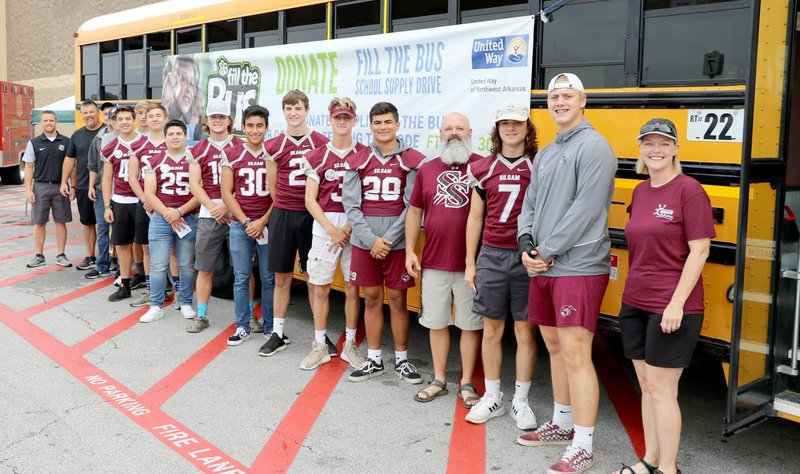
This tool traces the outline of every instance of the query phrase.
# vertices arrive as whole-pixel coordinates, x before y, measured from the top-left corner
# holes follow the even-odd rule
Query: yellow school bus
[[[588,90],[587,120],[609,139],[618,157],[619,168],[608,228],[613,241],[611,279],[602,308],[601,327],[614,332],[628,264],[624,230],[632,189],[643,179],[633,171],[638,152],[635,139],[639,126],[652,117],[672,119],[681,133],[679,154],[685,173],[701,181],[711,199],[717,233],[703,274],[706,310],[699,349],[723,362],[729,384],[724,431],[729,434],[769,414],[800,421],[798,246],[797,224],[791,216],[800,209],[800,93],[798,74],[798,0],[391,0],[291,1],[202,0],[194,3],[167,1],[87,20],[76,34],[76,98],[129,102],[160,98],[165,56],[372,35],[526,15],[536,22],[532,44],[531,115],[543,145],[553,139],[556,129],[546,110],[544,86],[552,75],[565,70],[579,74]],[[409,309],[419,310],[419,288],[409,292]]]

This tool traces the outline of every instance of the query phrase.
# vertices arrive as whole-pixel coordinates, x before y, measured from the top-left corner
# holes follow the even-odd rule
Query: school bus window
[[[491,7],[487,7],[487,2],[484,0],[461,0],[461,14],[460,23],[469,23],[499,19],[525,15],[531,13],[529,2],[525,0],[499,0],[491,2]]]
[[[148,67],[148,85],[149,93],[147,98],[160,98],[163,81],[163,74],[164,58],[171,54],[170,49],[170,32],[161,32],[157,33],[152,33],[147,35]]]
[[[83,99],[99,99],[100,95],[99,70],[99,44],[89,44],[81,47],[81,63],[82,83],[81,87]]]
[[[207,51],[222,51],[241,48],[237,32],[239,20],[237,19],[228,20],[210,23],[206,25]]]
[[[102,86],[102,99],[109,100],[117,100],[121,98],[121,66],[119,46],[120,40],[101,42]]]
[[[249,48],[276,45],[282,43],[278,31],[278,23],[279,17],[278,13],[267,13],[244,18],[244,25],[245,47]]]
[[[136,99],[145,98],[145,76],[144,61],[145,57],[144,52],[144,36],[123,39],[124,63],[124,98],[129,99]]]
[[[176,54],[189,54],[202,52],[202,36],[201,27],[194,27],[176,31]]]
[[[441,26],[445,26],[449,24],[448,11],[448,0],[405,0],[392,2],[391,12],[392,24],[392,31],[407,31]]]
[[[380,12],[381,8],[379,0],[369,0],[367,1],[359,1],[335,4],[335,38],[341,38],[375,34],[381,34],[381,19]]]
[[[651,1],[645,2],[642,55],[642,84],[646,85],[708,83],[743,83],[747,77],[750,37],[750,2],[726,0],[714,3],[666,8],[662,2]],[[705,54],[715,52],[723,53],[721,74],[711,77],[704,75]]]
[[[286,23],[287,43],[289,44],[320,40],[325,40],[327,35],[326,20],[326,4],[321,4],[290,10],[286,12]]]
[[[581,79],[586,87],[623,87],[624,80],[625,43],[628,19],[628,0],[586,0],[571,2],[556,12],[553,21],[543,25],[542,55],[542,68],[567,69],[581,75]],[[554,5],[553,0],[544,1],[544,7]]]

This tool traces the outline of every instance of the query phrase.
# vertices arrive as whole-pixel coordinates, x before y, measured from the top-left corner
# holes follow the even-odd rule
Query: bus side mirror
[[[721,75],[724,63],[724,54],[715,50],[710,53],[706,53],[704,57],[703,74],[711,79],[717,76]]]

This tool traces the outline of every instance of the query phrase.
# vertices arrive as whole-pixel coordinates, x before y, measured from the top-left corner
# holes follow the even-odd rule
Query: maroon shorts
[[[415,286],[415,280],[407,272],[405,266],[405,250],[391,250],[384,260],[373,259],[369,251],[353,246],[352,250],[350,283],[356,286],[365,287],[381,286],[385,283],[386,287],[392,289],[407,289]]]
[[[567,327],[583,327],[590,331],[595,333],[600,308],[609,279],[609,275],[595,275],[591,276],[539,277],[531,278],[530,282],[528,302],[528,322],[544,326]]]

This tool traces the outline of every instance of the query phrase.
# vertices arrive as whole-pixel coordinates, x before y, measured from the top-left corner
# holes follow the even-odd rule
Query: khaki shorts
[[[311,284],[318,285],[329,285],[332,283],[337,266],[340,265],[345,282],[349,282],[351,258],[352,252],[352,245],[349,244],[344,247],[338,258],[338,262],[330,262],[319,258],[321,253],[324,251],[330,241],[330,238],[313,235],[311,248],[308,253],[307,268],[308,280]]]
[[[481,317],[472,313],[474,293],[465,282],[463,272],[452,272],[430,269],[422,270],[421,294],[422,308],[419,321],[421,325],[430,329],[443,329],[450,325],[454,325],[462,330],[479,330],[483,328],[483,321]],[[455,304],[455,319],[453,315],[453,304]]]

